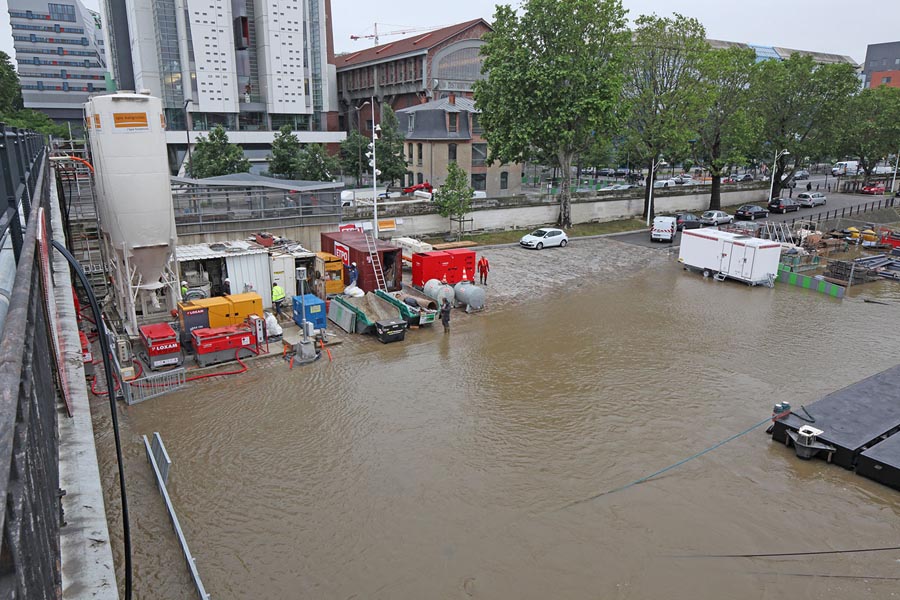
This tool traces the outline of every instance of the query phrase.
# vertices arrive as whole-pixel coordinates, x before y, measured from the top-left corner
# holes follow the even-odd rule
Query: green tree
[[[783,150],[788,150],[790,154],[781,156],[774,164],[773,196],[780,195],[782,175],[792,175],[805,156],[832,155],[837,153],[839,143],[833,129],[844,107],[860,85],[854,68],[848,64],[834,64],[818,65],[809,57],[796,53],[783,61],[767,60],[758,64],[751,80],[751,98],[753,109],[762,119],[760,143],[755,153],[762,161],[771,165],[774,158]]]
[[[695,135],[690,116],[701,109],[704,100],[699,82],[699,65],[704,53],[708,51],[704,28],[698,20],[675,14],[670,18],[643,15],[636,20],[631,57],[626,68],[626,79],[623,91],[627,128],[626,147],[634,161],[642,161],[648,168],[645,190],[644,216],[654,216],[651,194],[655,169],[663,152],[670,161],[675,157],[688,157],[688,142]]]
[[[365,137],[357,130],[353,130],[341,144],[340,149],[340,159],[344,172],[353,175],[355,179],[357,187],[360,187],[361,175],[367,161],[365,155],[368,150],[369,139]]]
[[[246,172],[250,170],[249,160],[244,156],[243,149],[238,145],[229,143],[227,134],[221,126],[216,126],[210,132],[208,137],[200,136],[192,153],[188,168],[191,177],[198,178],[204,178]]]
[[[0,116],[7,117],[23,108],[23,103],[19,78],[12,63],[9,55],[4,52],[0,51]]]
[[[702,110],[697,112],[697,118],[694,124],[697,132],[697,149],[706,159],[712,180],[709,210],[721,209],[721,178],[730,164],[743,164],[756,141],[760,125],[760,120],[750,104],[749,86],[756,63],[756,55],[752,49],[729,48],[721,50],[710,50],[703,55],[699,67],[701,76]]]
[[[269,167],[268,170],[270,175],[289,179],[293,178],[298,168],[298,163],[300,155],[301,147],[299,140],[292,132],[292,128],[289,124],[285,124],[274,137],[272,144],[272,151],[267,159]]]
[[[525,0],[518,11],[507,5],[498,5],[494,17],[494,30],[485,36],[486,43],[482,48],[484,79],[475,83],[475,97],[490,152],[490,159],[508,163],[519,162],[534,149],[555,156],[561,171],[562,181],[559,203],[558,223],[562,228],[571,226],[570,182],[573,163],[576,157],[593,146],[596,136],[607,135],[613,122],[614,110],[620,96],[624,58],[630,35],[626,28],[625,10],[619,0]]]
[[[314,143],[304,145],[300,153],[296,164],[297,168],[295,172],[297,178],[308,181],[333,181],[340,168],[338,159],[328,154],[323,144]]]
[[[407,165],[403,153],[403,145],[404,137],[399,128],[399,123],[393,110],[387,105],[383,105],[380,125],[381,131],[375,144],[376,150],[376,166],[380,173],[381,180],[392,186],[396,181],[401,181],[407,171]]]
[[[439,190],[434,193],[433,200],[441,216],[450,218],[456,221],[458,226],[457,239],[461,238],[464,217],[469,211],[474,190],[469,184],[469,175],[457,163],[453,162],[448,165],[446,180]]]
[[[896,152],[900,139],[900,89],[883,86],[875,88],[865,88],[851,98],[847,103],[839,119],[840,125],[837,131],[839,138],[839,155],[857,157],[867,183],[878,161]]]
[[[68,127],[56,123],[46,114],[42,112],[29,109],[23,109],[0,117],[8,125],[51,135],[60,138],[68,138],[69,134]]]

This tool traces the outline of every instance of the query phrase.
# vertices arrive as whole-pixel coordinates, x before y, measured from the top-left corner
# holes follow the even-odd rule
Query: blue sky
[[[706,26],[709,37],[728,40],[850,55],[858,62],[863,61],[867,44],[900,40],[900,1],[886,0],[858,5],[841,0],[756,0],[752,2],[738,2],[734,0],[627,0],[623,3],[631,18],[647,13],[666,15],[676,12],[697,18]],[[394,0],[387,2],[352,0],[332,0],[333,26],[336,51],[353,51],[373,44],[371,40],[351,41],[350,36],[372,34],[375,22],[379,23],[379,32],[448,25],[480,17],[491,20],[496,3],[483,0],[455,0],[451,2],[423,2],[419,0]],[[0,49],[13,55],[11,34],[7,14],[7,0],[0,0],[3,16],[0,20]],[[84,0],[88,7],[97,9],[100,0]],[[382,44],[400,36],[382,37]]]

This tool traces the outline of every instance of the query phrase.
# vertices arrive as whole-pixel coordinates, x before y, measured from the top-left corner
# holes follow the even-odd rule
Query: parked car
[[[408,195],[420,190],[425,191],[429,193],[433,193],[433,186],[429,182],[425,181],[425,182],[406,187],[402,191],[404,195]]]
[[[733,182],[750,182],[754,181],[753,176],[749,173],[742,174],[733,174],[729,176],[729,179],[733,180]]]
[[[615,176],[615,170],[611,168],[602,168],[597,171],[597,175],[599,176],[610,177]]]
[[[783,214],[790,211],[798,211],[800,207],[799,203],[795,200],[791,198],[772,198],[768,204],[768,209],[772,212],[779,212]]]
[[[701,182],[692,178],[693,177],[686,175],[682,175],[684,176],[679,176],[674,178],[675,183],[679,185],[699,185]]]
[[[810,178],[810,174],[808,170],[802,169],[796,172],[794,176],[794,179],[799,180],[806,180]]]
[[[700,221],[705,224],[716,226],[722,224],[730,223],[734,221],[734,217],[723,211],[719,210],[710,210],[701,214]]]
[[[803,192],[797,195],[797,201],[801,207],[813,207],[819,205],[825,205],[827,200],[826,196],[819,192]]]
[[[568,242],[567,234],[561,230],[553,228],[542,228],[522,237],[520,241],[521,246],[529,248],[534,248],[539,250],[545,247],[556,246],[565,247]]]
[[[615,176],[620,177],[627,177],[631,172],[630,168],[626,168],[620,167],[615,170]]]
[[[678,185],[675,179],[662,179],[654,181],[653,186],[655,188],[665,188],[674,187]]]
[[[756,220],[758,218],[764,218],[768,217],[769,211],[765,208],[755,205],[743,205],[735,213],[735,218],[738,219]]]
[[[677,230],[680,231],[686,229],[691,229],[702,228],[704,224],[697,215],[690,213],[677,213],[675,215],[677,226]]]
[[[885,186],[882,184],[870,184],[862,188],[861,193],[867,194],[878,195],[883,195],[885,192]]]

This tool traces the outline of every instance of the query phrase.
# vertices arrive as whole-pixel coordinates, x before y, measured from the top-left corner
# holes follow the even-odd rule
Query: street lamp
[[[892,193],[896,193],[895,190],[896,180],[897,182],[898,165],[900,165],[900,149],[898,149],[898,153],[895,157],[895,167],[891,186],[890,190]]]
[[[190,132],[191,128],[190,117],[188,110],[189,105],[193,102],[191,98],[185,98],[183,108],[185,116],[185,120],[187,143],[187,160],[185,174],[188,175],[188,171],[191,161],[191,149]]]
[[[772,200],[772,196],[774,189],[774,178],[776,170],[777,161],[783,156],[789,156],[790,152],[786,149],[776,154],[773,162],[769,195],[766,202]]]
[[[664,159],[660,158],[651,162],[651,169],[650,174],[651,184],[647,212],[647,219],[646,226],[650,226],[651,215],[653,211],[653,193],[655,182],[655,172],[663,161]]]
[[[376,167],[376,141],[379,139],[378,134],[381,130],[380,124],[374,124],[374,97],[370,101],[373,108],[373,120],[372,141],[369,145],[370,152],[365,153],[369,159],[369,163],[372,168],[373,178],[373,230],[376,240],[378,236],[377,187],[377,176],[381,173]]]
[[[362,104],[356,107],[354,107],[357,113],[357,131],[361,136],[360,114],[362,108],[371,104],[368,100]],[[356,176],[357,174],[357,187],[361,186],[360,185],[360,181],[362,169],[361,154],[361,147],[358,146],[358,166]]]

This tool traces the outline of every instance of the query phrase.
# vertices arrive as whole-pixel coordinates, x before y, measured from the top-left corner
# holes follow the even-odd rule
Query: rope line
[[[700,457],[726,444],[747,434],[772,421],[780,419],[790,414],[790,410],[782,413],[769,417],[751,426],[746,429],[723,440],[695,454],[657,471],[626,484],[594,495],[589,497],[571,502],[556,510],[564,510],[580,504],[592,501],[604,496],[616,493],[645,482],[685,464],[690,461]]]
[[[900,550],[900,546],[890,546],[886,547],[880,547],[830,550],[795,552],[744,554],[720,554],[690,555],[675,557],[678,558],[772,558],[823,555],[832,555],[862,553],[892,551]]]

